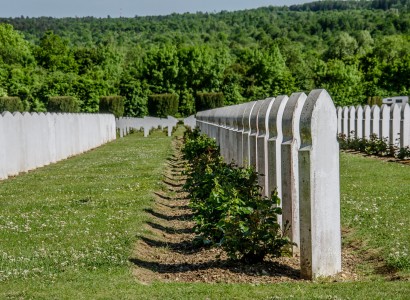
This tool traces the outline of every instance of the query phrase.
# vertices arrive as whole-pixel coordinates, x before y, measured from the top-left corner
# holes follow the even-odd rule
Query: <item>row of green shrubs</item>
[[[49,97],[47,105],[47,111],[52,112],[59,112],[76,113],[80,112],[80,108],[79,103],[75,97],[67,96],[56,96],[52,97]],[[123,116],[124,110],[124,98],[121,96],[105,96],[100,98],[99,111],[103,113],[113,113],[117,117]],[[23,103],[19,97],[0,97],[0,112],[8,111],[13,112],[19,111],[20,112],[24,111],[24,107]]]
[[[371,155],[393,157],[400,159],[406,159],[410,158],[410,147],[408,146],[401,148],[396,146],[389,143],[387,138],[380,138],[375,134],[370,135],[369,139],[362,138],[358,138],[354,137],[354,133],[352,130],[350,137],[349,137],[344,134],[339,134],[338,138],[340,147],[340,149],[345,150],[353,150],[362,152]]]
[[[149,96],[148,103],[148,111],[151,116],[166,117],[169,115],[174,116],[178,113],[179,100],[177,94],[154,94]],[[54,96],[49,98],[47,104],[47,111],[52,112],[62,112],[75,113],[80,112],[80,108],[79,103],[75,97],[69,96]],[[123,116],[124,112],[124,97],[120,96],[105,96],[100,98],[99,107],[99,111],[105,113],[112,113],[117,117]],[[197,93],[196,104],[197,111],[209,109],[223,106],[224,100],[224,95],[221,93]],[[23,103],[19,97],[0,97],[0,112],[7,111],[13,112],[17,111],[24,112],[24,107]]]
[[[170,115],[176,115],[178,112],[178,108],[179,102],[177,94],[154,94],[149,96],[148,101],[148,111],[151,116],[164,117]],[[196,111],[200,111],[224,106],[224,97],[223,93],[197,93],[195,100]]]
[[[214,140],[202,134],[196,129],[192,131],[188,129],[184,136],[185,142],[182,150],[184,157],[189,163],[186,171],[187,179],[184,189],[190,194],[190,206],[194,212],[195,230],[196,236],[195,241],[202,244],[222,247],[231,259],[240,259],[247,263],[255,263],[260,262],[267,256],[276,257],[280,256],[290,248],[291,243],[285,235],[277,221],[277,216],[281,213],[281,209],[278,205],[280,201],[275,191],[270,197],[261,196],[261,187],[257,184],[258,175],[253,168],[248,167],[244,168],[225,163],[219,153],[219,148]]]

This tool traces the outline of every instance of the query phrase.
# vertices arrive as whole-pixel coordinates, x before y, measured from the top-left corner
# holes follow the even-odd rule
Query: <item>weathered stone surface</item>
[[[250,124],[249,145],[249,156],[250,160],[249,161],[251,166],[255,167],[256,171],[258,171],[257,160],[257,147],[258,123],[257,116],[258,118],[259,111],[262,106],[264,102],[264,100],[261,100],[257,101],[251,113],[250,120]]]
[[[282,198],[282,194],[281,175],[281,146],[283,137],[282,128],[282,119],[284,110],[287,102],[289,98],[282,95],[275,98],[268,116],[268,125],[269,129],[268,134],[267,154],[268,176],[267,186],[266,191],[269,196],[275,188],[277,191],[279,198]],[[281,223],[281,216],[279,219]]]
[[[300,239],[299,205],[299,185],[298,152],[300,145],[300,137],[299,126],[302,109],[307,97],[305,93],[293,93],[290,97],[285,107],[282,120],[282,125],[283,139],[281,149],[281,165],[282,214],[282,220],[284,224],[288,224],[289,228],[287,234],[291,241],[297,244],[293,248],[293,254],[296,255],[299,253]]]

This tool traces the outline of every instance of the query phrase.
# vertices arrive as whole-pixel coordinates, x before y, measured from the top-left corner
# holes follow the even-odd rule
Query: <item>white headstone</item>
[[[399,146],[400,144],[400,133],[401,113],[401,105],[399,104],[394,104],[391,106],[390,115],[390,128],[389,137],[390,135],[389,144],[392,145]]]
[[[370,127],[371,125],[371,135],[374,135],[379,138],[380,136],[380,109],[377,105],[373,105],[371,109],[371,122]]]
[[[381,139],[385,139],[387,142],[388,143],[390,139],[390,106],[383,104],[380,111],[380,137]]]
[[[406,104],[402,109],[401,114],[401,130],[400,147],[403,148],[410,146],[410,105]]]
[[[268,172],[268,183],[266,191],[267,194],[270,195],[274,189],[277,189],[278,196],[281,200],[282,196],[281,173],[281,146],[283,137],[282,130],[282,119],[284,110],[288,100],[288,96],[281,95],[275,98],[275,100],[272,105],[268,118],[268,123],[269,129],[268,133],[267,162],[269,171]],[[280,216],[278,221],[281,222]]]
[[[257,170],[259,174],[258,180],[259,184],[262,188],[262,194],[267,196],[268,178],[268,171],[269,173],[267,162],[267,133],[269,129],[268,122],[269,122],[268,118],[274,99],[275,98],[266,98],[263,102],[259,110],[257,118],[257,125],[258,129],[257,138]]]
[[[364,106],[363,115],[363,138],[368,139],[369,139],[371,130],[371,109],[369,105],[365,105],[367,106]]]
[[[309,95],[302,110],[300,123],[301,145],[299,152],[299,177],[300,217],[300,249],[301,271],[302,277],[310,279],[325,276],[332,276],[341,271],[341,240],[340,217],[340,194],[339,171],[339,146],[336,139],[337,131],[337,119],[335,107],[328,93],[324,90],[314,90]]]
[[[236,133],[235,137],[236,145],[235,147],[234,145],[234,157],[235,161],[238,166],[242,166],[243,160],[243,134],[244,130],[243,119],[243,115],[247,105],[248,104],[244,103],[239,105],[235,118],[234,123],[234,130]]]
[[[249,145],[250,165],[254,167],[256,171],[258,171],[257,160],[257,141],[258,129],[257,118],[259,111],[263,104],[264,100],[258,100],[255,105],[251,113],[250,120],[250,126]]]
[[[356,126],[355,128],[356,122],[356,110],[354,106],[350,106],[349,108],[348,123],[348,137],[352,138],[353,137],[355,136],[356,132]]]
[[[342,127],[343,119],[343,107],[337,107],[337,111],[338,125],[338,134],[340,134],[344,131],[342,129],[343,125]]]
[[[347,107],[343,107],[342,114],[342,131],[343,135],[347,138],[349,137],[349,125],[348,127],[349,121],[349,108]]]
[[[299,126],[302,109],[307,97],[305,93],[293,93],[290,97],[285,107],[283,115],[282,124],[283,140],[281,148],[281,159],[282,163],[281,167],[282,197],[282,223],[290,225],[287,234],[291,241],[297,244],[293,248],[293,254],[296,255],[299,253],[300,237],[299,210],[299,187],[298,152],[300,145],[300,137]]]
[[[250,120],[251,114],[257,101],[253,101],[248,103],[244,112],[243,119],[244,130],[243,135],[243,156],[242,154],[243,159],[242,166],[249,166],[250,160],[249,144],[250,126]]]
[[[2,114],[0,114],[0,146],[1,144],[0,148],[0,180],[7,179],[8,177],[6,166],[7,160],[8,160],[6,156],[7,155],[6,148],[7,146],[5,136],[4,137],[5,126]]]
[[[355,123],[356,121],[355,128],[355,138],[358,139],[364,138],[363,137],[363,109],[360,105],[356,107],[356,114]]]

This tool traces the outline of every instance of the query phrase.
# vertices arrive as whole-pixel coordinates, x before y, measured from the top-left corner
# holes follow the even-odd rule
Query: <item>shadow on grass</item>
[[[146,237],[141,236],[140,239],[148,245],[148,246],[158,248],[165,248],[173,252],[183,254],[192,254],[197,252],[204,247],[201,247],[203,246],[193,244],[191,239],[187,240],[184,240],[180,242],[167,242],[156,240]]]
[[[166,195],[163,194],[158,192],[154,192],[155,195],[162,199],[167,200],[188,200],[188,198],[186,197],[173,197]]]
[[[163,180],[163,183],[169,186],[174,187],[181,188],[185,185],[182,183],[178,182],[174,182],[170,180],[166,179],[168,180]],[[181,191],[182,193],[182,188]]]
[[[146,224],[155,229],[157,229],[166,233],[171,234],[188,234],[193,233],[193,229],[191,228],[176,229],[171,227],[164,226],[153,222],[147,222]]]
[[[190,206],[186,205],[172,205],[158,201],[158,204],[169,208],[174,209],[186,210],[190,209]]]
[[[276,262],[266,261],[253,265],[248,265],[239,261],[231,260],[210,260],[205,262],[193,263],[178,263],[172,264],[157,262],[147,261],[137,258],[130,258],[129,261],[139,267],[151,270],[152,271],[160,273],[183,273],[195,271],[217,269],[229,270],[231,272],[239,274],[245,274],[251,276],[261,276],[284,277],[296,280],[300,279],[300,271],[286,265]],[[262,274],[257,270],[265,270]]]
[[[144,211],[148,213],[157,218],[169,221],[175,220],[184,221],[188,220],[192,220],[193,216],[195,216],[191,213],[189,213],[178,215],[168,215],[157,212],[151,209],[144,209]]]

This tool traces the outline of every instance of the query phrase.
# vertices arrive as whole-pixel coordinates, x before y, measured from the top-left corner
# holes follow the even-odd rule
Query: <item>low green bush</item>
[[[78,113],[80,110],[79,104],[76,98],[71,96],[50,96],[48,100],[47,107],[47,111],[52,112]]]
[[[23,103],[19,97],[9,97],[3,96],[5,97],[0,97],[0,112],[8,111],[11,112],[15,112],[17,111],[22,112],[24,109]]]
[[[122,117],[124,113],[124,97],[120,96],[104,96],[100,98],[99,107],[99,112],[104,113],[110,113],[114,114],[116,118]]]
[[[282,231],[277,221],[277,216],[282,213],[278,205],[280,201],[276,193],[272,193],[271,197],[265,197],[261,195],[261,189],[258,183],[258,175],[252,167],[242,168],[232,164],[226,164],[219,154],[219,148],[214,140],[200,134],[196,129],[185,134],[185,144],[183,148],[184,158],[190,162],[188,170],[185,172],[188,176],[184,189],[190,194],[190,205],[194,214],[196,236],[196,241],[220,247],[233,259],[240,259],[248,263],[254,263],[262,261],[266,256],[279,257],[291,243]]]
[[[376,134],[371,134],[369,139],[361,138],[357,138],[353,137],[354,132],[350,132],[352,137],[348,137],[344,134],[339,134],[338,138],[340,149],[345,150],[349,150],[347,149],[363,152],[369,155],[395,157],[402,160],[403,159],[410,158],[410,148],[409,146],[402,148],[398,147],[395,145],[389,144],[387,138],[380,139]]]

